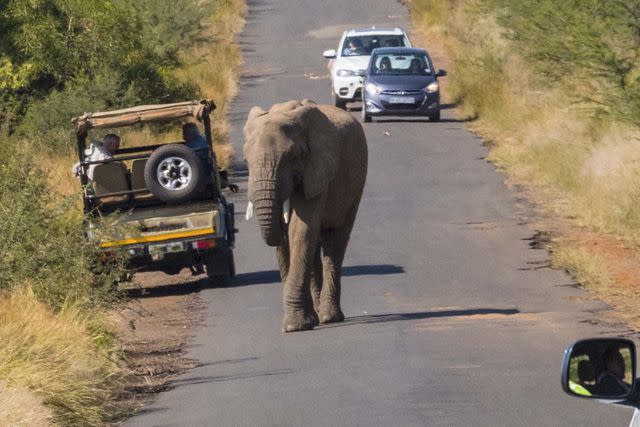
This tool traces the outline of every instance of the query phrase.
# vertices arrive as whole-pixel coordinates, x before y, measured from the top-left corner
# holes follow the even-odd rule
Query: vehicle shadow
[[[129,298],[154,298],[183,295],[200,292],[202,290],[211,287],[207,278],[199,278],[192,281],[187,281],[180,283],[167,284],[165,285],[137,287],[127,288],[123,290],[124,295]]]
[[[182,295],[199,292],[204,289],[209,289],[214,288],[206,277],[199,277],[191,281],[156,286],[134,287],[122,290],[126,296],[132,298],[149,298]],[[280,274],[278,270],[265,270],[260,271],[237,274],[225,288],[231,288],[257,285],[278,284],[281,282]],[[372,265],[363,265],[347,266],[343,267],[342,277],[368,276],[372,275],[379,276],[384,275],[401,274],[405,272],[404,267],[390,264],[374,264]]]
[[[477,116],[470,116],[463,118],[459,119],[455,118],[442,118],[437,122],[433,122],[427,118],[389,118],[375,118],[373,123],[425,123],[429,122],[434,123],[463,123],[472,122],[477,120]]]
[[[513,308],[476,308],[474,309],[463,309],[430,311],[399,313],[391,313],[370,315],[347,317],[344,322],[325,325],[321,325],[318,329],[324,329],[356,325],[384,323],[390,322],[401,321],[420,320],[438,318],[461,317],[484,315],[498,315],[507,316],[519,314],[520,310]]]

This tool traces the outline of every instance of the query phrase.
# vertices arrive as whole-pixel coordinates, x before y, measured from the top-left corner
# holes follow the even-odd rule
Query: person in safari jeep
[[[208,156],[210,151],[216,164],[215,153],[210,149],[209,145],[204,137],[200,132],[196,124],[191,122],[183,124],[182,130],[183,138],[185,142],[185,145],[195,151],[196,155],[200,158],[205,166],[205,170],[208,175],[212,172],[209,168]],[[227,172],[219,169],[220,183],[221,188],[230,188],[232,192],[238,192],[238,187],[234,184],[229,184],[228,179]]]
[[[92,161],[107,160],[112,158],[119,148],[121,140],[119,136],[115,134],[108,134],[104,136],[102,141],[94,141],[85,151],[85,161]],[[79,161],[72,166],[72,172],[74,176],[80,176],[81,172],[81,167]],[[93,180],[93,175],[96,165],[89,165],[87,172],[87,176],[89,180]]]

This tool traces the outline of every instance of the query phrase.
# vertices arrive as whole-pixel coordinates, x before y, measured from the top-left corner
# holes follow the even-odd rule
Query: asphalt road
[[[345,261],[343,295],[344,323],[286,335],[281,332],[281,292],[274,252],[261,241],[255,222],[244,223],[245,193],[236,196],[239,231],[236,252],[238,277],[230,288],[205,290],[200,293],[207,303],[206,320],[189,347],[189,356],[202,361],[201,366],[176,379],[173,390],[160,395],[156,402],[127,423],[133,426],[432,426],[436,425],[511,426],[569,425],[626,426],[632,413],[627,409],[567,397],[560,388],[559,371],[563,348],[575,338],[624,332],[586,323],[607,306],[587,299],[565,273],[542,268],[549,255],[530,246],[534,231],[524,223],[530,207],[512,195],[495,169],[483,159],[487,152],[483,145],[445,110],[441,124],[418,120],[382,121],[365,125],[370,154],[368,182]],[[336,47],[342,29],[370,25],[409,27],[406,9],[394,0],[250,1],[246,30],[239,38],[245,53],[245,75],[232,111],[233,137],[236,153],[241,154],[242,128],[247,113],[254,104],[265,108],[283,100],[309,98],[322,102],[331,102],[322,50]],[[239,162],[235,181],[244,189],[246,172]]]

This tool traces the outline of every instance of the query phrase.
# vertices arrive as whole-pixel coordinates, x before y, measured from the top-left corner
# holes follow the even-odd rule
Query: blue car
[[[373,116],[391,115],[396,116],[425,116],[434,121],[440,121],[440,95],[438,78],[447,75],[444,70],[435,71],[432,60],[424,49],[393,47],[389,48],[378,48],[373,50],[364,78],[362,117],[362,122],[371,122]]]

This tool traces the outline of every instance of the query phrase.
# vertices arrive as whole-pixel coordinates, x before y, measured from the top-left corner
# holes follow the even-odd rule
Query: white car
[[[332,83],[332,94],[335,106],[345,109],[348,102],[361,101],[362,77],[368,65],[372,50],[379,47],[412,47],[409,39],[404,31],[400,28],[388,29],[377,29],[373,27],[368,29],[350,30],[344,32],[340,40],[337,51],[333,49],[327,50],[323,53],[324,58],[330,59],[328,66]]]

